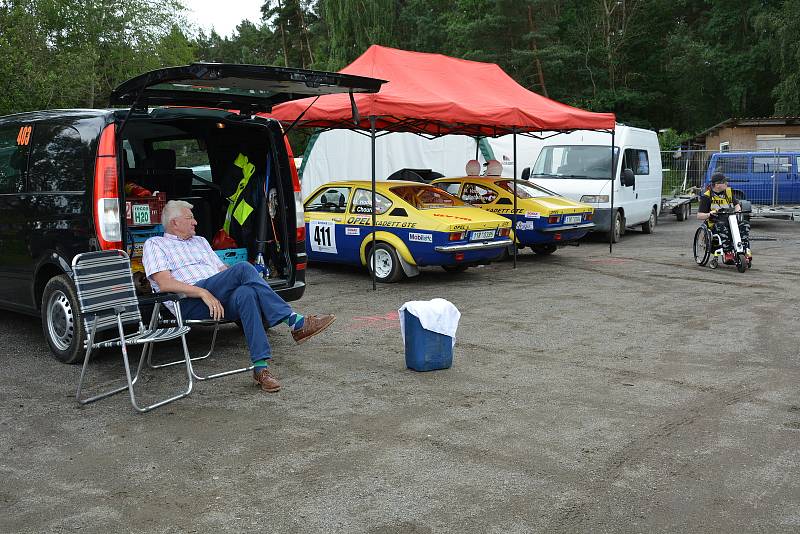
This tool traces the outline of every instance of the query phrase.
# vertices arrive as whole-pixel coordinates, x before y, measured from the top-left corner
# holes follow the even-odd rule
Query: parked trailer
[[[692,192],[687,192],[682,194],[677,194],[670,196],[663,196],[661,199],[661,214],[669,212],[675,215],[678,221],[683,221],[689,219],[692,211],[691,206],[692,201],[697,198],[697,194]]]

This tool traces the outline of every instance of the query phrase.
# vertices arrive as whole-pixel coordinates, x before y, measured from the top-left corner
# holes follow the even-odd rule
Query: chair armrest
[[[176,302],[185,298],[186,298],[186,295],[182,293],[166,292],[160,292],[158,293],[154,293],[150,295],[140,296],[138,300],[140,304],[150,304],[159,303],[167,301],[174,301]]]

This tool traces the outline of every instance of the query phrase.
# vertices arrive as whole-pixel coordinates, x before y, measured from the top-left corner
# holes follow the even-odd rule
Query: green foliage
[[[615,112],[621,122],[655,129],[672,128],[680,132],[698,132],[729,117],[800,113],[800,0],[264,0],[261,23],[242,22],[231,37],[190,33],[180,0],[0,0],[0,74],[8,87],[0,96],[0,114],[30,109],[105,105],[109,91],[123,80],[150,69],[197,60],[279,65],[340,70],[374,44],[496,63],[523,86],[562,102],[591,110]]]
[[[9,89],[0,94],[0,114],[29,110],[62,107],[94,107],[107,105],[110,92],[116,85],[141,72],[163,66],[191,61],[193,54],[189,40],[181,29],[187,23],[179,16],[183,8],[176,0],[129,0],[123,3],[106,0],[5,0],[0,5],[0,75],[9,83]]]

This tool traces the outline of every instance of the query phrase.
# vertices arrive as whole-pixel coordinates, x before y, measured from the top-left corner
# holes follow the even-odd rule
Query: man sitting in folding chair
[[[195,235],[196,221],[191,211],[192,205],[186,201],[168,201],[162,212],[163,237],[152,237],[145,242],[143,250],[143,264],[147,275],[156,291],[182,293],[189,297],[180,301],[180,311],[184,319],[241,320],[254,368],[254,378],[263,391],[272,393],[280,390],[280,383],[269,370],[271,352],[264,326],[274,326],[282,322],[290,326],[292,336],[298,344],[327,328],[336,318],[332,315],[314,315],[304,316],[297,313],[268,285],[250,263],[242,262],[228,268],[217,256],[205,238]]]

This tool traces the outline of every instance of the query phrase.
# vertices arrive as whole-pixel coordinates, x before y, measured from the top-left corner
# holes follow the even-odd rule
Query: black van
[[[252,177],[248,185],[253,210],[244,220],[233,218],[228,229],[240,258],[253,261],[262,250],[273,270],[269,283],[287,302],[301,297],[305,288],[305,233],[300,185],[288,143],[278,122],[254,116],[281,102],[313,95],[348,92],[378,92],[383,80],[334,73],[265,66],[197,63],[152,71],[125,82],[112,93],[111,105],[130,106],[126,109],[81,109],[38,111],[0,117],[0,308],[41,316],[44,334],[56,358],[69,364],[80,359],[85,335],[71,278],[71,261],[76,254],[99,249],[124,249],[131,253],[133,266],[143,238],[159,232],[160,208],[166,200],[181,199],[191,203],[198,222],[197,233],[210,241],[225,224],[229,201],[243,181],[242,155],[251,166]],[[204,168],[200,177],[193,169]]]

